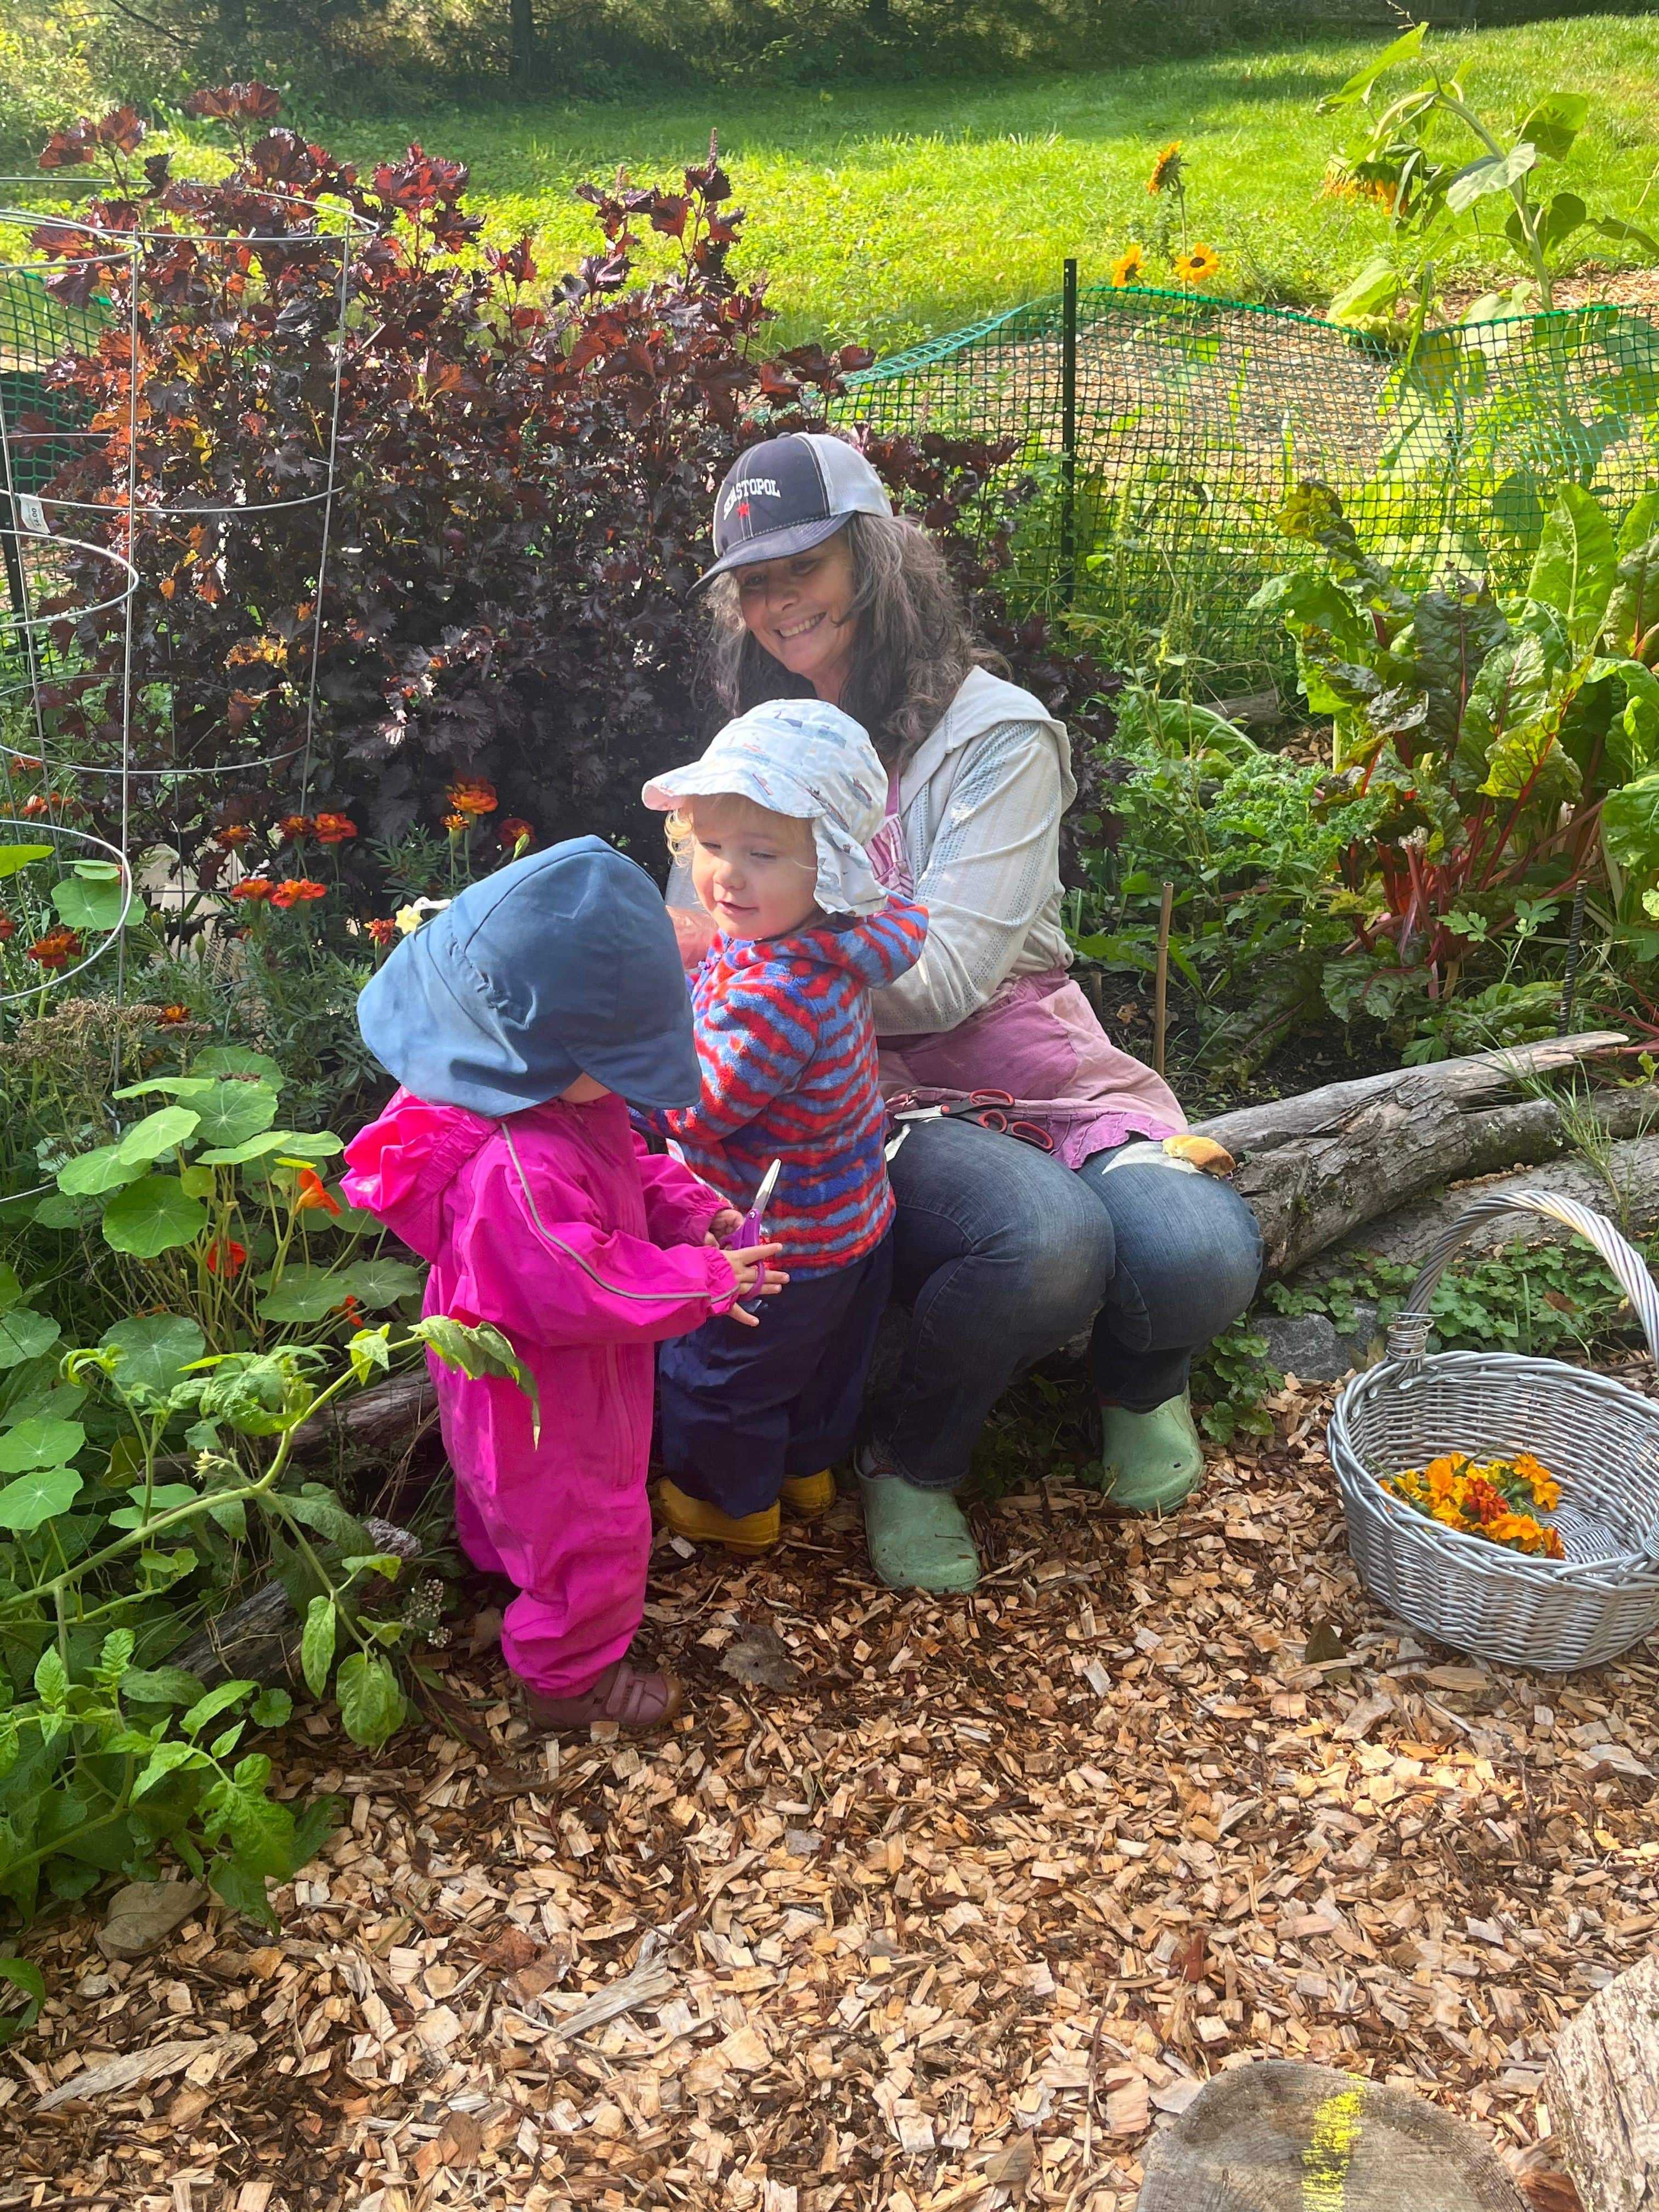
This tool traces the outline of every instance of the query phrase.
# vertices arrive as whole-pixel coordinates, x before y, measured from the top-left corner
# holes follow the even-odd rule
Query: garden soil
[[[988,1577],[972,1599],[899,1598],[872,1583],[850,1507],[758,1565],[656,1552],[647,1640],[688,1678],[690,1716],[664,1741],[581,1740],[553,1751],[522,1733],[494,1651],[441,1654],[470,1740],[412,1730],[369,1759],[314,1712],[279,1741],[292,1792],[338,1791],[345,1821],[320,1860],[277,1899],[277,1936],[212,1910],[135,1964],[106,1960],[87,1915],[65,1907],[30,1939],[52,1990],[40,2027],[0,2056],[1,2205],[59,2212],[426,2212],[426,2207],[720,2206],[723,2212],[956,2212],[1021,2201],[1074,2212],[1133,2212],[1147,2140],[1212,2072],[1268,2055],[1317,2060],[1408,2086],[1473,2121],[1519,2171],[1553,2165],[1539,2082],[1555,2033],[1598,1987],[1650,1948],[1659,1921],[1659,1847],[1648,1808],[1659,1751],[1654,1666],[1644,1656],[1568,1680],[1502,1677],[1404,1635],[1357,1591],[1322,1437],[1329,1398],[1286,1384],[1271,1439],[1214,1457],[1202,1493],[1161,1524],[1115,1519],[1096,1493],[1050,1483],[979,1510]]]

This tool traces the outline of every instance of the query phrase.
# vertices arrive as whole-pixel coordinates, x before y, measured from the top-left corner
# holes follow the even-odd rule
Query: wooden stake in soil
[[[1162,886],[1162,899],[1157,944],[1154,1025],[1154,1068],[1160,1077],[1164,1073],[1168,968],[1174,884],[1165,880]]]

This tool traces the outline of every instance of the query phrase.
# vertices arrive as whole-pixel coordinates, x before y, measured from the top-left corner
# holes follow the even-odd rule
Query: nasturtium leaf
[[[113,1323],[100,1339],[100,1346],[117,1348],[122,1355],[115,1371],[115,1381],[124,1388],[137,1383],[161,1395],[171,1389],[182,1378],[185,1370],[205,1352],[205,1338],[198,1322],[187,1316],[172,1314],[137,1316]]]
[[[0,1431],[15,1426],[24,1421],[43,1417],[67,1420],[76,1416],[88,1395],[84,1386],[67,1382],[48,1382],[42,1387],[15,1400],[0,1415]]]
[[[343,1271],[344,1287],[365,1307],[379,1310],[420,1291],[424,1279],[420,1271],[403,1261],[387,1256],[355,1263]]]
[[[113,1191],[137,1179],[144,1171],[142,1160],[123,1158],[118,1144],[107,1144],[69,1160],[57,1171],[57,1180],[60,1193],[70,1197],[82,1197]]]
[[[193,1241],[206,1228],[209,1216],[204,1205],[185,1194],[176,1176],[151,1174],[116,1194],[105,1207],[102,1226],[104,1238],[112,1249],[148,1259]]]
[[[85,1441],[85,1429],[79,1422],[40,1416],[22,1421],[0,1435],[0,1474],[14,1474],[44,1468],[58,1468],[72,1460]]]
[[[319,1321],[344,1300],[356,1286],[348,1278],[356,1271],[331,1269],[292,1263],[285,1270],[280,1282],[262,1297],[258,1310],[262,1319],[285,1323],[311,1323]]]
[[[148,1165],[195,1136],[199,1117],[193,1109],[173,1105],[156,1110],[126,1132],[116,1146],[117,1158],[125,1164]]]
[[[181,1188],[187,1196],[205,1200],[212,1197],[216,1186],[216,1172],[212,1168],[194,1164],[185,1164],[179,1170],[179,1178]]]
[[[211,1046],[196,1054],[191,1064],[193,1072],[202,1076],[254,1078],[271,1088],[280,1090],[286,1079],[280,1064],[270,1056],[246,1047],[229,1045]]]
[[[58,1340],[61,1333],[58,1322],[29,1307],[19,1306],[0,1315],[0,1371],[9,1370],[40,1356]]]
[[[80,1228],[96,1219],[102,1209],[96,1196],[74,1196],[54,1191],[42,1198],[33,1210],[31,1218],[37,1225],[55,1230],[68,1230]]]
[[[293,1713],[293,1700],[289,1692],[279,1687],[269,1687],[261,1692],[250,1708],[249,1717],[258,1728],[280,1728],[285,1725]]]
[[[0,1488],[0,1528],[18,1534],[28,1534],[69,1508],[83,1486],[82,1477],[71,1468],[62,1467],[33,1471]]]
[[[21,1285],[14,1269],[0,1262],[0,1314],[9,1310],[21,1301],[22,1294]]]
[[[379,1748],[403,1725],[405,1707],[392,1666],[383,1658],[356,1650],[342,1661],[336,1674],[335,1690],[343,1726],[354,1742],[368,1748]]]
[[[196,1139],[204,1146],[231,1148],[269,1128],[276,1118],[279,1103],[276,1090],[262,1083],[223,1079],[191,1100],[191,1108],[200,1119]]]
[[[11,876],[40,860],[52,858],[53,848],[50,844],[0,844],[0,880]]]
[[[200,1164],[213,1166],[241,1164],[258,1159],[281,1154],[291,1154],[307,1163],[329,1158],[344,1151],[343,1140],[328,1133],[305,1133],[289,1130],[268,1130],[235,1144],[207,1151],[200,1154]]]
[[[179,1100],[190,1101],[216,1088],[216,1079],[206,1076],[171,1076],[154,1078],[115,1090],[111,1095],[118,1100],[151,1095],[166,1095]]]
[[[72,929],[101,935],[118,927],[129,907],[126,891],[120,881],[88,881],[71,874],[53,886],[52,896],[53,904],[62,922]]]

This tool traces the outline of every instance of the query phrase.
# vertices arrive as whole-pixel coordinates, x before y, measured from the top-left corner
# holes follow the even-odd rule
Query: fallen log
[[[299,1650],[303,1626],[284,1587],[277,1582],[266,1584],[213,1621],[187,1645],[168,1656],[167,1663],[195,1676],[207,1688],[232,1679],[273,1683],[291,1672]],[[362,1523],[378,1549],[412,1562],[421,1556],[420,1540],[409,1531],[371,1516]]]
[[[1543,2089],[1553,2132],[1587,2212],[1634,2212],[1659,2202],[1659,1956],[1649,1956],[1606,1984],[1562,2032],[1546,2071]]]
[[[1559,1105],[1543,1095],[1499,1103],[1530,1079],[1571,1066],[1626,1042],[1619,1032],[1594,1032],[1359,1079],[1225,1114],[1198,1125],[1200,1132],[1225,1146],[1239,1164],[1234,1183],[1255,1212],[1263,1232],[1266,1270],[1270,1275],[1286,1274],[1365,1222],[1397,1207],[1431,1187],[1537,1161],[1562,1148],[1567,1137]]]
[[[1319,1282],[1377,1259],[1412,1266],[1425,1258],[1438,1236],[1465,1203],[1510,1191],[1541,1190],[1568,1198],[1605,1215],[1631,1237],[1645,1236],[1659,1224],[1659,1132],[1609,1142],[1595,1163],[1577,1154],[1456,1185],[1377,1218],[1321,1253],[1298,1273],[1298,1285]],[[1565,1224],[1530,1212],[1493,1218],[1476,1224],[1462,1250],[1476,1256],[1511,1245],[1576,1244],[1582,1243]],[[1605,1127],[1610,1134],[1639,1100],[1653,1111],[1652,1094],[1644,1091],[1633,1101],[1627,1093],[1611,1094]]]

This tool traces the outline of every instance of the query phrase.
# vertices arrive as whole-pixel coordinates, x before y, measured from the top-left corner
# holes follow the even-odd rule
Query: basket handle
[[[1589,1243],[1609,1265],[1643,1326],[1650,1355],[1659,1368],[1659,1291],[1644,1259],[1605,1216],[1571,1199],[1538,1189],[1489,1194],[1474,1200],[1442,1233],[1422,1266],[1405,1306],[1388,1326],[1388,1358],[1415,1371],[1424,1355],[1430,1326],[1428,1310],[1432,1293],[1449,1259],[1480,1221],[1510,1212],[1530,1212],[1560,1222]]]

